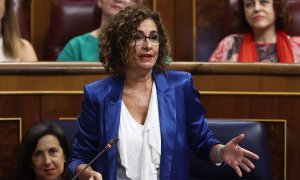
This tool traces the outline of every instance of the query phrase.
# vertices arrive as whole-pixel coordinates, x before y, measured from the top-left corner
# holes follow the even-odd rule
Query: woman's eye
[[[51,148],[49,151],[49,154],[54,155],[59,151],[55,148]]]
[[[246,8],[252,8],[254,5],[254,3],[252,2],[247,2],[245,5]]]
[[[260,2],[262,3],[260,4],[265,5],[269,3],[270,2],[266,0]]]
[[[135,40],[143,40],[145,38],[141,35],[135,35]]]
[[[37,157],[41,155],[43,153],[40,151],[36,151],[33,153],[33,157]]]
[[[159,35],[157,34],[153,34],[155,35],[151,35],[150,38],[152,40],[158,40],[159,39]]]

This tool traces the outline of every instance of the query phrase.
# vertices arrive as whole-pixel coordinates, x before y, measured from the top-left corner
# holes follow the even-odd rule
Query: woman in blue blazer
[[[200,95],[194,86],[191,74],[184,72],[166,70],[169,60],[169,45],[166,33],[157,13],[143,7],[129,7],[121,11],[105,25],[101,34],[101,49],[100,58],[103,65],[107,70],[111,70],[116,74],[108,78],[94,82],[84,87],[84,97],[81,113],[78,118],[79,133],[77,134],[73,149],[72,161],[69,167],[73,175],[80,173],[80,179],[139,179],[146,180],[161,179],[165,180],[172,179],[189,179],[189,162],[188,153],[190,149],[200,158],[204,158],[213,163],[219,163],[224,162],[235,169],[238,175],[242,176],[240,167],[248,172],[255,167],[248,158],[258,159],[258,156],[242,148],[238,144],[243,139],[243,135],[238,136],[225,145],[216,140],[208,127],[205,117],[205,111],[200,101]],[[109,141],[118,136],[120,141],[108,151],[103,154],[92,165],[85,169],[88,163],[106,146]]]

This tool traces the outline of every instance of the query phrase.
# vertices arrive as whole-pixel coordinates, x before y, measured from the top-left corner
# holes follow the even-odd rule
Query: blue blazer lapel
[[[176,112],[175,93],[173,88],[172,90],[169,86],[165,76],[163,73],[154,73],[154,78],[156,83],[157,89],[158,100],[159,108],[159,113],[161,133],[161,151],[160,174],[160,179],[170,179],[171,168],[172,164],[174,144],[175,144],[176,126]]]
[[[116,77],[116,80],[112,81],[112,85],[111,92],[107,99],[105,101],[105,106],[104,106],[106,114],[104,115],[105,119],[105,132],[107,144],[112,138],[118,137],[118,133],[120,121],[120,116],[121,102],[122,94],[124,83],[123,78],[119,77]],[[108,151],[108,157],[109,175],[110,179],[116,179],[116,168],[118,149],[116,145],[112,148],[112,149]]]

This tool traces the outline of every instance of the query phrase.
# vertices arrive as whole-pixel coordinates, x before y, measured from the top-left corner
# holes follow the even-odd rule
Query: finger
[[[234,138],[233,137],[233,141],[235,144],[239,144],[244,138],[245,137],[244,134],[240,134],[240,135]]]
[[[251,170],[245,163],[241,162],[240,161],[240,165],[245,171],[249,173]]]
[[[243,161],[246,165],[252,169],[256,168],[255,167],[255,166],[248,158],[244,158]]]
[[[254,159],[259,159],[259,156],[257,154],[250,152],[252,151],[245,150],[244,152],[244,156]]]
[[[99,173],[97,173],[95,179],[96,180],[102,180],[102,175]]]
[[[241,177],[242,177],[242,173],[239,167],[240,166],[234,166],[233,168],[238,176]]]

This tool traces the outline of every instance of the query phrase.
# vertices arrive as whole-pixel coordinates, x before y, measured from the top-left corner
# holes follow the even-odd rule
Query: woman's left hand
[[[252,171],[250,170],[255,168],[254,164],[250,161],[250,157],[252,159],[259,159],[259,156],[239,146],[239,144],[244,138],[244,134],[242,134],[234,138],[225,145],[222,152],[222,158],[224,162],[235,170],[239,177],[242,177],[242,173],[240,168],[242,168],[247,172],[248,172]]]

